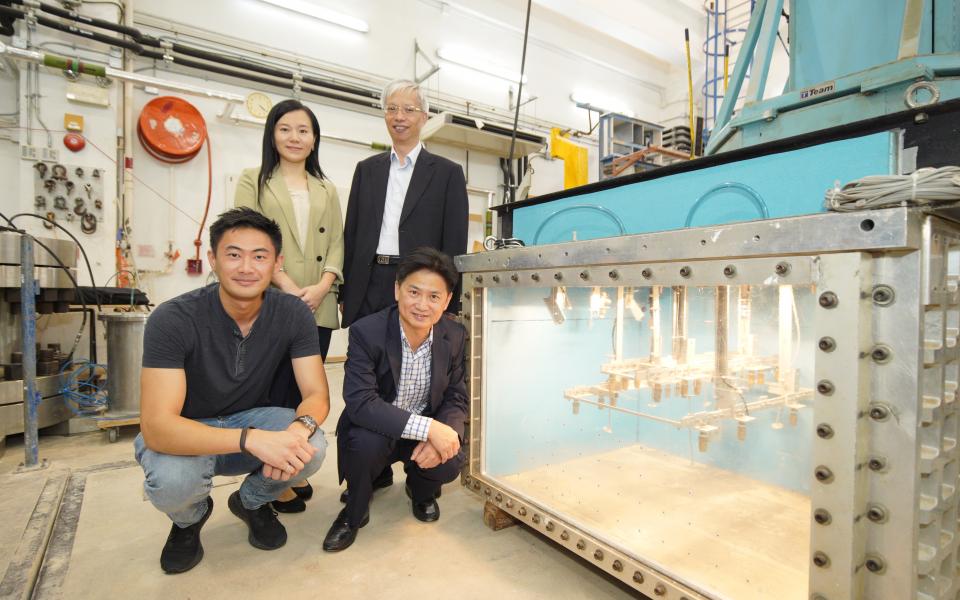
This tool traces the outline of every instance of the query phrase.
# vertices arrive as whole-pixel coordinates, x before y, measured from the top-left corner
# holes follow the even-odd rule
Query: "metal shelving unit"
[[[662,146],[664,128],[659,125],[617,113],[607,113],[600,116],[599,131],[599,176],[602,181],[618,175],[613,173],[614,160],[649,148]],[[658,155],[652,155],[634,163],[619,175],[644,171],[664,165],[663,158]]]

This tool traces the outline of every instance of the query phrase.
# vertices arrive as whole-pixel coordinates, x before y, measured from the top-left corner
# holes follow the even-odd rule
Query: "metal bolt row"
[[[874,287],[871,296],[873,302],[878,306],[888,306],[894,302],[895,292],[889,285],[879,285]],[[871,349],[869,357],[878,364],[884,364],[891,361],[894,353],[888,345],[878,344]],[[886,522],[889,517],[887,509],[879,504],[872,503],[867,506],[866,515],[871,522],[879,524]],[[881,422],[889,418],[891,411],[889,406],[879,403],[872,403],[868,412],[871,419]],[[877,555],[868,555],[864,564],[868,571],[880,574],[884,572],[886,567],[884,559]],[[839,298],[834,292],[826,291],[819,296],[818,303],[823,309],[833,309],[839,305]],[[814,476],[820,483],[827,484],[833,483],[834,475],[831,469],[823,464],[814,469]],[[824,508],[816,508],[813,514],[814,522],[826,527],[832,523],[832,514]],[[837,343],[832,337],[824,336],[818,340],[818,349],[826,354],[837,350]],[[820,550],[812,554],[812,563],[819,568],[829,568],[831,562],[829,556]],[[818,393],[824,396],[831,396],[836,390],[832,381],[825,379],[817,382],[816,387]],[[815,429],[819,438],[826,440],[833,438],[835,434],[833,427],[827,423],[819,423]],[[886,469],[887,463],[883,457],[870,457],[866,464],[871,471],[878,472]],[[827,600],[825,595],[816,593],[811,596],[812,600]]]
[[[619,559],[614,559],[611,564],[611,568],[618,573],[624,571],[624,563]],[[654,589],[654,594],[658,596],[664,596],[667,592],[666,586],[659,582]],[[603,561],[605,557],[605,553],[602,549],[596,548],[593,554],[593,558],[598,561]],[[635,571],[632,578],[635,583],[642,584],[645,579],[641,571]],[[550,520],[546,520],[544,527],[546,531],[551,532],[555,531],[556,527],[555,521]],[[576,548],[581,551],[585,550],[587,546],[587,542],[582,538],[577,541]],[[570,534],[567,530],[563,530],[559,536],[561,540],[566,541],[570,540]],[[530,520],[535,524],[539,524],[543,518],[537,513],[534,513]],[[517,511],[518,515],[522,517],[527,515],[527,509],[522,506]],[[496,502],[501,503],[504,497],[498,492],[494,498]],[[511,508],[514,504],[512,500],[508,499],[506,503],[507,508]],[[489,496],[492,493],[491,488],[487,487],[484,492]],[[464,480],[469,484],[471,479],[468,475]],[[685,597],[680,600],[686,600]]]
[[[786,262],[778,262],[773,269],[778,276],[787,276],[791,270],[791,265]],[[888,302],[892,302],[892,291],[888,286],[879,286],[875,293],[875,297],[890,298]],[[728,278],[736,277],[737,271],[736,265],[726,265],[721,272]],[[690,278],[693,274],[692,266],[686,265],[680,268],[679,273],[683,278]],[[645,267],[641,272],[641,276],[646,279],[653,279],[653,270]],[[619,279],[620,273],[615,269],[608,272],[608,277],[613,280]],[[585,270],[579,273],[579,278],[585,281],[590,279],[590,272]],[[562,272],[555,272],[552,277],[558,282],[564,278]],[[541,277],[540,273],[532,273],[530,276],[533,281],[540,281]],[[476,275],[472,278],[479,284],[485,280],[482,275]],[[514,273],[509,278],[514,282],[519,282],[520,274]],[[500,283],[499,275],[492,275],[493,283]],[[823,305],[823,300],[821,296],[821,305]],[[880,287],[886,288],[880,291]]]
[[[653,591],[656,596],[665,596],[668,590],[664,584],[658,582]],[[464,479],[465,485],[480,490],[480,482],[468,475]],[[624,563],[619,559],[614,559],[611,564],[611,568],[618,573],[624,571]],[[635,571],[631,579],[637,584],[643,584],[645,580],[642,571]],[[594,560],[603,561],[606,553],[598,547],[593,554]],[[544,526],[547,531],[552,532],[557,528],[554,521],[547,519]],[[588,543],[581,537],[577,542],[576,546],[578,550],[582,551],[586,549]],[[561,540],[566,541],[570,540],[570,533],[564,529],[559,536]],[[539,524],[542,518],[538,513],[534,513],[530,520],[535,524]],[[516,511],[521,517],[526,516],[528,511],[522,506]],[[493,498],[498,503],[503,502],[503,496],[498,492]],[[485,495],[490,496],[493,491],[489,486],[483,486]],[[505,503],[506,508],[512,508],[514,504],[513,500],[508,498]],[[685,596],[680,600],[688,600]]]

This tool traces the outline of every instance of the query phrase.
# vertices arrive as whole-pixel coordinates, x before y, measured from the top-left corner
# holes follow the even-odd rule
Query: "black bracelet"
[[[240,452],[246,456],[253,457],[252,453],[249,452],[246,448],[246,438],[249,430],[255,427],[244,427],[241,431],[240,439],[239,444]]]

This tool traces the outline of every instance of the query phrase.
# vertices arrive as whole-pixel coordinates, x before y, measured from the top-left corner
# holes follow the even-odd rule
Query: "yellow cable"
[[[725,45],[724,64],[724,72],[723,89],[724,95],[726,94],[728,83],[729,52],[729,45]]]
[[[689,38],[689,29],[685,29],[685,43],[688,77],[689,114],[690,122],[690,159],[695,158],[695,141],[694,112],[694,104],[692,78],[692,73]]]

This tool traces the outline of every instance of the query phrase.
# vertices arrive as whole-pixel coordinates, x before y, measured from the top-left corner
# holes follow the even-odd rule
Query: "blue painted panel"
[[[937,16],[935,28],[934,50],[939,53],[944,52],[955,52],[960,51],[960,2],[956,0],[933,0],[935,5],[934,10]]]
[[[725,127],[712,133],[707,154],[736,149],[866,120],[903,111],[906,89],[917,80],[934,78],[942,102],[960,97],[960,80],[953,76],[960,71],[960,53],[945,53],[903,60],[881,66],[836,80],[836,91],[829,97],[821,97],[814,101],[801,99],[800,91],[786,94],[744,107]],[[927,100],[922,93],[919,100]],[[869,95],[859,92],[869,90]]]
[[[824,192],[838,181],[842,183],[865,176],[891,173],[891,158],[895,140],[892,133],[883,132],[875,134],[737,162],[565,198],[551,202],[518,208],[513,215],[513,234],[529,245],[535,245],[616,236],[622,233],[635,234],[766,218],[777,218],[822,212]]]
[[[784,91],[801,89],[896,60],[898,53],[906,1],[882,0],[883,8],[879,10],[877,0],[804,0],[791,2],[790,13],[790,38],[791,88]],[[932,1],[924,4],[919,54],[931,54]],[[938,20],[945,21],[950,18],[938,14]],[[941,53],[949,48],[938,48]],[[955,0],[951,0],[946,4],[955,4]]]

